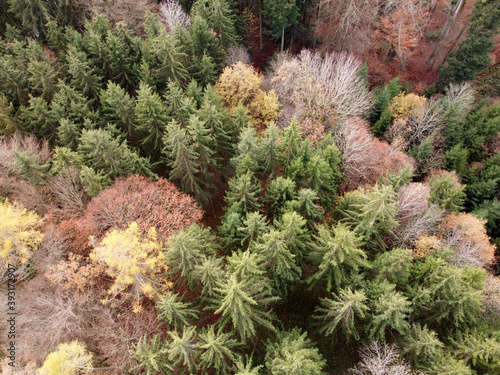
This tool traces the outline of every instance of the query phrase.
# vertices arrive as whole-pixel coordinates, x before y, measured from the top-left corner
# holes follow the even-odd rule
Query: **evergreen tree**
[[[262,190],[260,186],[259,182],[251,172],[247,172],[247,173],[233,177],[229,181],[229,188],[226,193],[225,200],[229,206],[239,202],[244,213],[257,210],[260,208],[260,194]]]
[[[128,134],[129,138],[134,138],[135,131],[133,125],[135,122],[135,104],[133,99],[118,85],[108,80],[108,82],[106,90],[101,90],[100,97],[100,110],[103,116],[105,122],[115,125],[127,134]]]
[[[193,276],[202,286],[201,295],[208,298],[213,297],[215,293],[215,287],[223,280],[224,276],[224,272],[221,258],[215,256],[211,256],[205,258],[200,262],[196,265],[193,271]]]
[[[378,254],[373,263],[373,269],[376,273],[376,280],[382,281],[384,280],[404,287],[408,280],[413,257],[411,249],[399,249],[397,248],[390,251]]]
[[[199,350],[197,341],[196,328],[195,326],[189,326],[184,328],[181,335],[176,331],[169,331],[168,356],[176,369],[182,373],[195,373],[198,369],[197,361],[199,356]]]
[[[57,122],[53,116],[53,112],[50,111],[47,103],[43,97],[31,97],[29,101],[29,107],[22,106],[18,112],[18,117],[26,130],[36,135],[37,137],[51,139],[54,137],[54,132]]]
[[[265,278],[256,276],[252,277],[248,276],[239,278],[236,273],[232,273],[215,289],[216,295],[215,299],[217,308],[214,313],[222,315],[218,323],[223,327],[231,324],[236,332],[243,342],[255,336],[257,324],[273,331],[272,316],[270,312],[266,311],[266,307],[272,302],[279,298],[271,296],[271,290],[268,282]]]
[[[206,201],[208,196],[204,189],[205,185],[199,175],[200,170],[200,166],[198,162],[198,154],[191,148],[192,142],[190,137],[187,133],[186,129],[181,128],[177,122],[173,121],[168,124],[163,140],[165,146],[163,152],[167,159],[167,163],[171,168],[169,178],[175,181],[179,181],[181,186],[182,190],[188,193],[193,193],[199,201]]]
[[[42,96],[47,102],[51,101],[57,89],[57,85],[58,73],[53,65],[48,61],[43,60],[41,61],[34,60],[29,62],[27,69],[29,75],[28,82],[29,82],[31,91],[35,94]]]
[[[300,15],[299,10],[296,4],[296,0],[278,0],[280,1],[263,0],[263,7],[264,5],[263,13],[267,19],[267,23],[270,27],[269,33],[272,38],[276,40],[281,37],[281,51],[284,50],[285,29],[292,27],[297,23]]]
[[[199,317],[199,312],[191,307],[191,304],[182,302],[181,298],[176,294],[170,291],[168,291],[156,301],[156,309],[158,312],[158,317],[157,319],[168,324],[171,328],[180,329],[190,325],[190,321],[196,321]]]
[[[200,358],[200,367],[206,371],[210,368],[213,368],[217,374],[226,374],[231,372],[233,365],[239,357],[234,351],[241,345],[236,340],[232,338],[230,333],[224,333],[220,331],[215,332],[215,327],[212,325],[199,334],[199,347],[202,351]]]
[[[34,154],[29,151],[23,151],[13,150],[14,161],[13,166],[16,173],[28,181],[33,184],[38,185],[42,184],[50,175],[50,162],[48,161],[42,162],[38,154]]]
[[[78,142],[81,135],[81,129],[78,125],[71,121],[67,119],[61,119],[60,124],[57,130],[57,134],[58,142],[60,145],[69,149],[75,151],[78,145]]]
[[[358,331],[359,324],[361,319],[365,318],[366,313],[370,310],[366,303],[367,299],[363,291],[357,291],[353,292],[348,288],[346,289],[340,289],[339,293],[332,295],[333,299],[329,298],[324,298],[320,299],[320,305],[315,308],[316,315],[315,318],[321,320],[320,331],[328,336],[334,334],[338,329],[339,324],[344,335],[348,340],[352,337],[356,340],[361,339]]]
[[[140,363],[131,370],[136,371],[140,370],[147,375],[153,375],[158,373],[172,375],[174,370],[174,369],[168,358],[168,354],[166,346],[162,343],[160,335],[158,334],[153,336],[150,343],[148,345],[147,335],[143,336],[138,343],[134,345],[134,358]]]
[[[230,4],[225,0],[196,0],[191,9],[191,14],[193,18],[199,17],[205,20],[216,35],[222,48],[226,49],[232,45],[237,45],[240,39],[235,28],[235,18],[232,12]]]
[[[326,373],[321,370],[325,367],[326,362],[311,340],[307,338],[307,333],[302,333],[298,327],[290,331],[284,331],[278,332],[275,342],[268,342],[266,349],[265,363],[270,375],[322,375]]]
[[[241,238],[240,244],[244,249],[248,249],[253,243],[265,233],[269,232],[269,225],[265,217],[258,212],[249,212],[243,220],[237,230],[238,239]]]
[[[460,335],[458,339],[452,341],[454,348],[453,352],[456,358],[463,361],[479,373],[488,374],[498,372],[500,369],[500,339],[493,337],[487,334],[474,331],[465,335]]]
[[[101,78],[86,57],[85,53],[78,51],[75,46],[71,46],[66,57],[67,61],[66,65],[69,73],[72,77],[70,82],[71,86],[78,90],[90,99],[93,99],[97,98],[101,89]]]
[[[288,178],[284,178],[280,176],[271,181],[267,187],[266,195],[265,200],[267,204],[269,213],[276,215],[287,203],[295,198],[295,192],[296,186],[294,181]]]
[[[166,111],[159,95],[155,93],[151,87],[141,83],[138,90],[134,112],[136,119],[136,130],[142,138],[141,143],[145,151],[156,159],[159,157],[160,150],[163,149],[162,138],[167,121]]]
[[[164,246],[164,252],[169,268],[168,272],[174,276],[180,275],[186,278],[191,282],[195,279],[193,272],[196,266],[202,263],[205,257],[216,255],[216,250],[215,237],[209,229],[200,227],[193,223],[189,228],[180,231],[170,236]]]
[[[438,361],[441,356],[442,358],[444,345],[438,338],[436,332],[430,330],[425,326],[413,323],[409,332],[404,339],[402,354],[411,361],[413,365],[419,368],[428,368]]]
[[[436,202],[441,208],[452,211],[459,211],[463,209],[464,198],[465,194],[463,193],[464,188],[460,183],[456,174],[448,173],[444,173],[440,174],[437,174],[429,178],[428,182],[430,189],[430,202]]]
[[[350,230],[344,224],[340,224],[330,229],[324,225],[318,226],[318,234],[314,239],[310,256],[319,264],[316,272],[307,280],[308,284],[315,285],[321,281],[326,281],[326,289],[329,293],[333,288],[337,290],[348,283],[354,281],[353,278],[359,272],[361,267],[368,267],[367,256],[365,252],[360,249],[363,243],[361,238],[354,232]]]
[[[284,213],[282,217],[278,220],[275,220],[275,227],[282,233],[285,244],[290,251],[296,256],[298,261],[302,260],[303,256],[306,255],[311,244],[309,232],[306,228],[306,221],[299,213],[292,211]]]
[[[300,129],[298,126],[298,121],[295,116],[291,121],[289,126],[282,130],[281,135],[281,152],[283,156],[284,164],[287,165],[294,159],[298,157],[300,144],[302,140],[302,134]]]
[[[271,123],[266,130],[259,149],[260,161],[262,171],[264,176],[274,177],[278,169],[281,165],[282,161],[282,155],[280,151],[279,142],[279,133],[277,128],[275,124]]]

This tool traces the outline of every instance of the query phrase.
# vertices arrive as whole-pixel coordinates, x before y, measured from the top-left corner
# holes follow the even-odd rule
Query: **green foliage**
[[[126,91],[116,84],[109,80],[108,82],[106,90],[101,90],[100,97],[100,111],[105,122],[111,124],[115,125],[124,132],[131,138],[134,136],[134,129],[133,125],[135,121],[135,105],[134,101]],[[145,103],[142,107],[146,107]]]
[[[164,251],[169,267],[169,272],[173,275],[180,275],[186,277],[189,281],[194,279],[193,271],[197,265],[201,264],[205,257],[215,255],[217,246],[215,242],[215,235],[211,233],[210,229],[201,227],[193,223],[189,228],[180,231],[170,236],[164,246]]]
[[[442,208],[451,211],[455,211],[457,212],[463,209],[464,197],[465,197],[464,190],[464,186],[461,185],[456,174],[445,172],[434,175],[429,178],[428,183],[430,190],[430,201],[438,204]]]
[[[407,153],[414,158],[417,163],[415,173],[416,176],[425,176],[431,172],[431,169],[438,168],[441,166],[441,160],[435,158],[434,136],[429,136],[422,141],[419,145],[414,145]]]
[[[358,328],[361,319],[365,317],[369,309],[366,303],[367,299],[363,291],[357,291],[353,292],[348,288],[340,290],[338,294],[332,294],[333,299],[329,298],[324,298],[320,299],[320,304],[315,309],[317,319],[321,320],[319,327],[320,332],[328,336],[333,334],[338,331],[339,325],[348,341],[352,337],[356,340],[360,339]]]
[[[420,324],[412,324],[411,328],[405,338],[404,337],[402,354],[415,366],[419,368],[429,368],[441,358],[443,354],[444,344],[437,338],[437,333],[429,329],[425,326],[422,327]]]
[[[265,233],[269,232],[269,225],[265,217],[258,212],[251,212],[247,213],[245,219],[241,222],[241,226],[237,227],[238,238],[241,238],[241,242],[237,245],[241,245],[243,248],[247,248]]]
[[[306,281],[313,286],[319,282],[326,281],[326,289],[329,293],[332,289],[338,290],[342,287],[351,283],[362,267],[368,267],[367,255],[361,248],[363,241],[358,235],[343,224],[339,223],[336,227],[329,228],[324,225],[318,226],[318,235],[314,237],[314,240],[311,246],[313,250],[310,255],[312,259],[319,263],[317,271]]]
[[[221,46],[226,49],[232,45],[237,45],[239,42],[239,37],[234,26],[235,20],[230,4],[225,0],[196,0],[191,9],[191,14],[193,18],[199,17],[206,20],[211,29],[215,32]]]
[[[468,150],[458,143],[457,145],[445,152],[444,156],[446,161],[448,170],[452,170],[456,172],[461,176],[462,176],[466,168],[469,153]]]
[[[412,250],[408,249],[399,249],[397,248],[390,251],[378,254],[373,263],[373,269],[376,274],[375,279],[379,281],[387,280],[388,282],[396,284],[403,287],[405,286],[408,280],[412,259]]]
[[[271,123],[267,128],[261,143],[259,150],[259,156],[261,168],[263,171],[264,176],[268,176],[272,177],[276,175],[277,169],[281,166],[281,162],[282,156],[280,151],[279,142],[279,133],[278,129],[274,123]]]
[[[79,91],[90,99],[97,98],[101,89],[101,78],[98,74],[96,69],[92,67],[91,63],[87,59],[85,53],[78,51],[75,46],[71,46],[66,56],[67,62],[67,68],[71,78],[70,85]]]
[[[311,240],[309,232],[306,227],[306,221],[299,213],[292,211],[284,213],[281,218],[274,223],[275,227],[282,233],[287,248],[296,256],[299,262],[308,252],[311,244]]]
[[[22,177],[33,184],[38,185],[45,181],[50,175],[50,162],[48,161],[42,162],[38,154],[34,154],[29,151],[20,151],[14,150],[13,154],[14,158],[14,162],[13,166],[15,171]]]
[[[168,354],[166,346],[162,342],[159,334],[156,334],[148,344],[147,335],[143,336],[138,343],[134,345],[134,352],[133,352],[135,359],[140,363],[131,370],[135,371],[139,370],[148,375],[154,375],[159,372],[162,374],[173,374],[173,367],[168,358]]]
[[[199,348],[203,351],[200,357],[200,367],[206,371],[210,368],[214,368],[217,374],[226,374],[230,372],[233,367],[233,365],[239,357],[234,351],[241,345],[236,340],[232,338],[230,333],[223,333],[220,331],[216,332],[214,326],[210,326],[199,334]]]
[[[199,349],[196,340],[196,326],[189,326],[184,328],[181,335],[176,331],[168,331],[169,338],[168,349],[168,357],[175,367],[183,373],[187,372],[192,373],[197,370],[197,359],[199,355]]]
[[[371,109],[369,115],[369,120],[371,124],[382,123],[381,117],[388,117],[389,124],[390,122],[392,114],[387,108],[391,100],[400,93],[402,87],[399,82],[399,77],[394,77],[389,83],[382,88],[374,89],[375,97],[374,103]],[[379,136],[380,136],[384,133],[387,126],[383,127],[379,125],[380,126],[374,126],[374,133]],[[387,112],[388,116],[385,113]]]
[[[134,174],[144,174],[149,176],[153,176],[150,165],[148,160],[140,157],[127,146],[126,142],[121,143],[114,137],[110,131],[102,129],[90,130],[84,129],[80,138],[80,142],[77,148],[77,151],[83,159],[86,166],[90,167],[97,171],[101,171],[112,178]]]
[[[457,267],[449,265],[441,258],[434,256],[428,256],[423,263],[416,263],[411,271],[408,290],[408,294],[411,299],[417,319],[422,322],[434,326],[438,325],[462,330],[475,323],[482,309],[482,290],[485,277],[485,270],[471,267]]]
[[[307,333],[302,333],[298,327],[290,331],[281,331],[277,333],[276,341],[267,343],[266,351],[265,364],[270,374],[275,375],[317,375],[326,374],[321,370],[325,367],[326,362],[311,340],[307,338]]]
[[[190,321],[197,321],[199,314],[197,310],[192,308],[190,303],[184,303],[179,296],[171,291],[168,291],[156,301],[156,308],[158,312],[158,316],[157,319],[168,324],[172,328],[179,329],[190,325]]]
[[[281,0],[277,1],[263,0],[263,13],[267,20],[267,25],[269,25],[269,35],[276,40],[280,38],[283,38],[284,30],[294,26],[298,22],[300,14],[299,9],[296,4],[296,0]],[[282,51],[284,42],[282,39]]]
[[[247,173],[233,177],[229,181],[229,188],[226,193],[225,200],[229,206],[237,203],[241,203],[241,208],[244,212],[248,212],[260,209],[260,194],[262,190],[258,181],[251,172],[247,172]]]
[[[215,256],[205,258],[200,262],[196,265],[193,271],[193,278],[197,280],[202,286],[201,295],[208,298],[213,297],[215,293],[215,287],[220,283],[221,283],[224,277],[224,272],[222,263],[222,259]]]
[[[408,321],[409,315],[412,311],[411,306],[411,302],[404,296],[400,293],[393,290],[388,290],[373,301],[373,309],[369,332],[369,337],[378,339],[384,341],[386,337],[386,333],[388,329],[396,331],[401,335],[405,335],[408,331],[410,327]]]
[[[265,200],[269,208],[269,212],[273,214],[278,213],[281,208],[288,202],[295,198],[295,192],[296,186],[294,181],[288,178],[284,178],[280,176],[271,181],[267,187],[266,195]]]
[[[491,337],[487,334],[476,332],[472,332],[464,335],[460,335],[458,339],[452,341],[454,348],[453,353],[457,359],[462,360],[479,373],[490,374],[497,373],[500,369],[500,342],[497,338]]]
[[[238,273],[234,272],[229,275],[215,290],[216,294],[215,301],[216,307],[215,314],[222,314],[219,322],[221,328],[231,324],[238,335],[243,342],[255,336],[257,326],[262,326],[273,331],[272,316],[270,312],[266,311],[266,306],[279,298],[272,296],[270,286],[269,280],[261,276],[253,276],[249,275],[238,277]]]

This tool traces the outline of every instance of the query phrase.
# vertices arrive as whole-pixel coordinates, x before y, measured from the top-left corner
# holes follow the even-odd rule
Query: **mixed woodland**
[[[500,0],[233,0],[0,0],[0,296],[2,316],[7,316],[7,280],[15,275],[16,316],[15,367],[9,364],[7,324],[2,323],[0,358],[4,374],[75,375],[80,374],[395,375],[499,375],[500,367]]]

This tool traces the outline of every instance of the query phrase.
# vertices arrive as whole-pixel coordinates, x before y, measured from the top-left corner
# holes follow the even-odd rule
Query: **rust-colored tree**
[[[199,223],[203,215],[202,211],[192,197],[182,193],[170,182],[164,179],[160,179],[155,182],[143,176],[130,176],[125,179],[119,179],[109,188],[102,192],[89,203],[82,222],[99,239],[109,228],[126,229],[130,223],[135,222],[144,233],[151,227],[155,227],[158,240],[163,241],[170,235],[195,223]]]

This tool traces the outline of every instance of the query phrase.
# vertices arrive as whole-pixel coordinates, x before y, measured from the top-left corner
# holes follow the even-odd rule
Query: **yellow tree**
[[[41,225],[43,221],[37,214],[22,207],[16,203],[12,204],[7,198],[4,203],[0,202],[0,260],[2,269],[6,271],[10,264],[16,268],[26,264],[43,239],[43,233],[37,230]]]
[[[236,109],[240,104],[245,107],[254,119],[254,123],[258,125],[262,124],[267,125],[277,117],[279,106],[279,102],[277,94],[272,90],[266,94],[261,88],[262,76],[258,75],[254,68],[241,62],[239,62],[231,66],[226,67],[215,86],[216,91],[230,110]]]
[[[161,251],[161,243],[157,241],[155,227],[150,228],[147,234],[143,235],[136,222],[132,222],[126,230],[113,229],[107,234],[98,246],[94,248],[90,255],[91,260],[103,265],[108,275],[115,279],[107,294],[112,295],[112,299],[119,294],[131,294],[134,298],[133,310],[138,313],[141,309],[140,302],[141,295],[153,298],[157,289],[168,289],[172,285],[166,280],[165,275],[167,268],[164,255]]]
[[[43,365],[39,371],[39,375],[64,375],[85,374],[89,374],[93,371],[92,364],[92,354],[88,353],[83,344],[82,344],[76,340],[72,342],[60,344],[56,350],[48,355]]]

